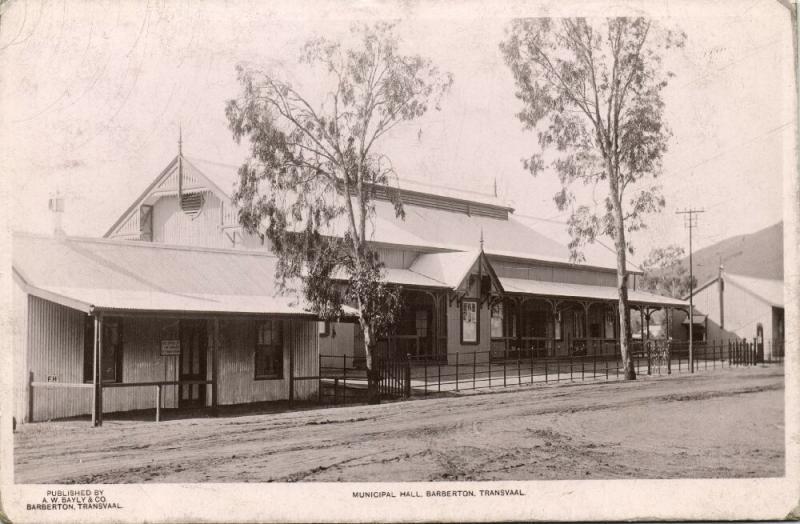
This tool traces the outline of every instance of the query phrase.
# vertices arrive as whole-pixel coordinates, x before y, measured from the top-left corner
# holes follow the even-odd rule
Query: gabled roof
[[[428,277],[444,284],[451,289],[456,289],[463,283],[476,264],[482,264],[494,282],[495,286],[502,292],[502,285],[493,268],[482,251],[465,251],[461,252],[429,253],[417,257],[409,269],[414,272]]]
[[[13,269],[22,286],[30,294],[86,312],[101,311],[121,311],[272,314],[299,315],[313,317],[308,308],[297,295],[281,295],[274,281],[277,258],[263,251],[213,249],[137,242],[67,237],[62,239],[17,233],[13,236]]]
[[[374,243],[430,251],[472,251],[478,246],[480,233],[483,232],[485,253],[490,256],[527,263],[540,263],[592,270],[615,271],[615,260],[605,248],[587,250],[585,262],[577,263],[571,262],[569,249],[562,243],[532,227],[512,214],[504,212],[502,218],[488,214],[463,212],[425,204],[426,200],[449,199],[469,204],[470,202],[513,212],[495,198],[481,198],[468,192],[438,188],[426,194],[422,193],[422,184],[400,180],[399,184],[407,196],[414,196],[404,205],[405,220],[396,218],[393,203],[382,199],[375,200],[375,213],[368,226],[368,240]],[[183,155],[184,172],[196,180],[195,185],[206,186],[220,197],[226,205],[230,205],[232,192],[238,180],[238,166]],[[177,155],[165,169],[119,218],[104,236],[109,236],[150,194],[158,194],[159,187],[177,170]],[[343,218],[332,223],[327,234],[342,235],[347,227]]]
[[[218,176],[221,169],[216,171],[210,167],[211,163],[188,158],[183,156],[183,162],[184,176],[192,181],[191,185],[187,185],[187,190],[196,189],[202,187],[212,192],[229,205],[234,186],[228,184],[227,176]],[[147,200],[151,194],[162,192],[165,188],[163,186],[169,186],[168,181],[178,168],[179,156],[176,155],[164,169],[117,219],[103,236],[108,237],[128,218],[131,213]],[[175,191],[178,189],[169,187],[169,190]],[[195,164],[201,164],[201,169]]]
[[[735,274],[725,273],[724,278],[725,282],[732,284],[746,291],[772,306],[779,307],[784,307],[784,284],[782,280],[758,278],[739,275]]]
[[[752,277],[724,272],[723,277],[725,284],[731,284],[748,293],[758,299],[770,305],[777,307],[784,307],[784,297],[783,293],[784,285],[783,280],[759,278]],[[715,277],[694,289],[692,294],[696,294],[719,281],[719,277]],[[687,295],[684,299],[689,299]]]

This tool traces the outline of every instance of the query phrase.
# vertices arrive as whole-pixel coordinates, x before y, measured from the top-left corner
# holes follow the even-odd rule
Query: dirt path
[[[71,482],[161,482],[372,481],[617,478],[734,477],[782,476],[784,469],[783,369],[772,367],[702,372],[692,376],[665,377],[622,383],[516,388],[485,394],[421,400],[371,406],[354,406],[298,412],[212,419],[185,419],[156,423],[110,420],[101,428],[91,428],[84,420],[24,425],[15,436],[16,483]]]

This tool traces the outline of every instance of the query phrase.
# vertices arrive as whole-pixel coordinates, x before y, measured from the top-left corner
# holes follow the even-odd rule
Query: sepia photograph
[[[3,175],[3,290],[0,518],[13,522],[109,521],[389,521],[798,518],[797,389],[798,314],[797,7],[791,0],[464,3],[424,1],[88,1],[11,0],[0,4],[0,134]]]

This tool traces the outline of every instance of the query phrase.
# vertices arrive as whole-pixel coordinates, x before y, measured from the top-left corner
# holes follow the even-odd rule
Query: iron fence
[[[617,344],[614,351],[544,357],[536,351],[487,350],[470,352],[448,353],[445,359],[418,360],[413,356],[375,359],[379,373],[381,398],[394,399],[442,393],[503,387],[566,382],[606,382],[624,379],[624,369]],[[644,342],[636,341],[631,346],[632,364],[637,375],[672,375],[726,367],[764,365],[770,363],[781,363],[783,359],[783,343],[776,340],[766,344],[753,340],[694,342],[690,352],[688,342],[653,340]],[[321,402],[339,404],[365,401],[367,392],[367,373],[362,360],[352,356],[332,356],[320,355],[319,389]]]

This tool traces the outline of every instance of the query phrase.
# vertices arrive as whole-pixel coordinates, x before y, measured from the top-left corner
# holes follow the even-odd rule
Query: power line
[[[684,225],[689,231],[689,262],[690,280],[689,309],[689,365],[691,373],[694,373],[693,350],[693,291],[694,287],[693,278],[692,253],[692,230],[698,226],[698,214],[705,212],[705,209],[697,209],[691,208],[681,211],[676,211],[676,214],[684,215]]]

